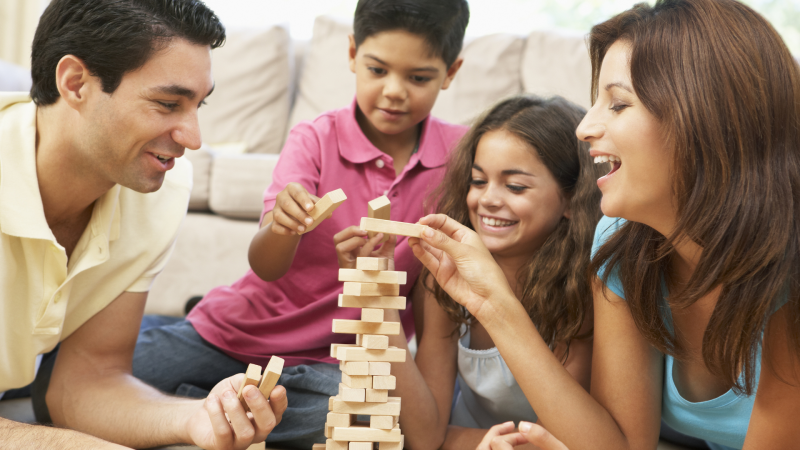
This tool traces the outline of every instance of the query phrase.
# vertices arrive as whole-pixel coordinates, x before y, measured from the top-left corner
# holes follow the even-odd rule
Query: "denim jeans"
[[[202,339],[189,322],[182,319],[163,318],[156,316],[146,316],[137,343],[133,360],[133,372],[134,376],[166,393],[195,398],[205,398],[213,387],[223,379],[246,370],[247,364],[232,358]],[[312,365],[301,365],[284,368],[278,383],[286,388],[288,400],[288,407],[278,425],[266,439],[269,446],[309,449],[314,443],[325,443],[324,426],[327,417],[329,396],[337,396],[341,375],[338,365],[321,363]]]

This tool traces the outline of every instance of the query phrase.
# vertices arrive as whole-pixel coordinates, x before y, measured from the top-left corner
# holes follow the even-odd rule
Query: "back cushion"
[[[591,106],[590,96],[591,88],[591,65],[587,45],[583,34],[560,31],[534,31],[528,37],[522,60],[522,76],[523,88],[525,92],[543,96],[560,95],[586,108]]]

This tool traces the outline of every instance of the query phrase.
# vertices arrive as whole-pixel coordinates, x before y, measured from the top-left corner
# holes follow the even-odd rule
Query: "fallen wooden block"
[[[305,230],[299,234],[304,234],[309,232],[316,228],[321,222],[331,216],[334,210],[338,208],[347,198],[342,189],[339,189],[326,193],[319,201],[315,203],[314,208],[307,213],[313,218],[313,223],[307,226]]]
[[[355,416],[351,414],[343,414],[331,412],[327,414],[326,423],[331,426],[338,427],[347,427],[352,425],[355,420]]]
[[[237,394],[239,400],[246,411],[250,410],[246,402],[243,397],[243,390],[246,386],[251,385],[258,386],[259,382],[261,378],[261,366],[254,364],[249,364],[246,370],[245,374],[245,378],[243,379]]]
[[[366,402],[366,388],[353,388],[349,387],[343,383],[339,383],[339,396],[343,401],[354,402]]]
[[[352,362],[344,361],[340,361],[340,370],[344,373],[350,375],[373,375],[369,372],[371,363],[364,361]],[[335,358],[336,354],[331,357]]]
[[[367,308],[362,308],[361,321],[366,322],[375,323],[379,323],[384,321],[384,313],[383,309]]]
[[[357,257],[356,269],[360,270],[371,271],[383,271],[388,270],[388,258],[382,257]]]
[[[360,224],[360,229],[370,232],[381,232],[386,234],[399,235],[419,238],[426,227],[420,224],[413,224],[402,222],[397,222],[366,217],[362,217]]]
[[[259,389],[264,396],[268,399],[272,390],[275,388],[282,372],[284,365],[284,360],[281,358],[273,355],[265,369],[259,384]]]
[[[372,376],[372,389],[383,389],[392,390],[396,388],[396,376],[386,375],[384,376]]]
[[[400,335],[401,326],[400,322],[381,322],[377,323],[369,322],[364,322],[359,320],[333,319],[332,333],[357,334]]]
[[[393,284],[398,284],[405,285],[407,282],[407,273],[402,271],[390,271],[386,270],[380,271],[367,271],[356,269],[339,268],[339,281],[348,282],[376,283]]]
[[[368,375],[391,375],[391,362],[368,362]],[[354,361],[350,364],[356,364]]]
[[[388,442],[400,442],[401,438],[401,434],[399,429],[394,429],[387,430],[371,428],[367,426],[356,426],[347,427],[335,427],[333,431],[333,439],[343,441],[347,440],[351,442],[355,441]]]
[[[385,220],[390,220],[391,204],[389,198],[384,195],[368,202],[368,217]],[[375,236],[376,232],[369,232],[367,237],[371,238]],[[388,239],[388,235],[385,235],[381,242],[386,242]]]
[[[364,283],[360,282],[344,282],[343,291],[343,295],[362,296],[399,296],[399,285],[395,284]]]
[[[389,349],[389,340],[388,336],[380,335],[361,335],[360,345],[365,348],[370,349]]]
[[[384,389],[365,389],[365,402],[374,403],[384,403],[388,401],[388,390]]]
[[[361,347],[342,347],[337,350],[337,354],[336,358],[342,361],[366,361],[389,362],[406,362],[406,353],[405,349],[399,349],[395,347],[391,347],[383,350],[378,350],[368,349]]]
[[[344,441],[345,442],[338,442],[331,439],[327,439],[326,442],[326,450],[349,450],[348,447],[348,442]]]
[[[342,373],[342,384],[350,388],[357,389],[364,389],[373,387],[372,382],[373,376],[353,376]]]
[[[404,310],[406,309],[406,297],[400,296],[359,296],[339,294],[338,301],[338,307],[372,308]]]
[[[397,424],[398,418],[394,416],[385,416],[372,415],[370,418],[370,428],[385,429],[393,429]]]
[[[385,415],[400,416],[400,404],[398,397],[389,397],[388,403],[352,403],[346,402],[334,396],[332,412],[363,415]],[[398,401],[391,401],[395,399]]]

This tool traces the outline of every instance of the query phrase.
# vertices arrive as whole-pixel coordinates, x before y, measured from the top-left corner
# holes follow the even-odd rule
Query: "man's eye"
[[[172,111],[173,110],[176,108],[177,108],[178,104],[176,103],[172,103],[160,102],[161,101],[157,102],[162,106]]]
[[[414,82],[420,83],[424,83],[430,81],[431,79],[430,77],[418,76],[413,76],[411,77]]]

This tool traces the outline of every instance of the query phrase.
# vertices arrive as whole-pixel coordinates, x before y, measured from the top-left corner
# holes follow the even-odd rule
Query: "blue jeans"
[[[223,379],[246,370],[247,364],[230,357],[204,340],[187,320],[182,319],[145,316],[133,357],[133,372],[134,376],[166,393],[193,398],[205,398],[213,387]],[[337,364],[320,364],[285,367],[278,383],[287,389],[288,407],[278,425],[267,438],[268,446],[308,449],[315,443],[325,443],[324,425],[328,411],[329,396],[337,396],[341,373]]]

